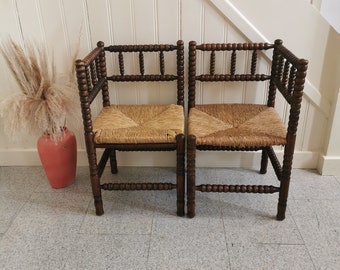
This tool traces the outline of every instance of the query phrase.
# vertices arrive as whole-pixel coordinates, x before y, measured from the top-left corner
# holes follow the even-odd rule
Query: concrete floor
[[[95,215],[89,177],[88,168],[79,166],[75,182],[69,187],[55,190],[50,187],[41,167],[0,167],[0,269],[148,269],[227,269],[236,270],[249,269],[325,269],[336,270],[340,268],[340,178],[332,176],[321,176],[311,170],[293,170],[286,220],[280,222],[275,220],[278,194],[267,195],[241,194],[218,194],[196,193],[196,218],[176,217],[176,191],[137,191],[103,192],[104,215],[100,217]],[[259,175],[256,171],[236,169],[199,168],[197,172],[197,182],[204,182],[204,178],[217,183],[223,182],[230,184],[256,183],[277,184],[272,170],[265,175]],[[133,182],[140,181],[157,181],[164,180],[174,182],[174,168],[150,168],[122,167],[118,174],[113,176],[106,170],[103,177],[106,181],[128,179]]]

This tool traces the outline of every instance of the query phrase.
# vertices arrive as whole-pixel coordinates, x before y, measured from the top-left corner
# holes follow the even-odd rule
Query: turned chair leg
[[[117,162],[116,155],[116,150],[114,149],[113,148],[110,154],[110,159],[111,173],[113,174],[117,174],[118,172]]]
[[[96,215],[100,216],[104,213],[103,209],[103,205],[101,193],[100,180],[98,173],[98,166],[96,160],[96,155],[95,150],[90,156],[89,154],[90,159],[89,157],[90,169],[90,174],[92,189],[92,191],[94,199],[94,203],[96,211]]]
[[[281,221],[285,219],[285,214],[287,206],[287,202],[289,186],[290,182],[290,174],[287,178],[283,176],[280,182],[280,188],[278,204],[278,209],[276,219]]]
[[[97,161],[96,149],[93,143],[93,138],[87,135],[86,140],[86,144],[88,160],[90,171],[90,175],[92,190],[93,195],[94,199],[94,203],[96,211],[96,215],[100,216],[104,213],[103,209],[103,205],[101,193],[100,181],[99,170],[98,166]]]
[[[193,218],[195,215],[195,191],[196,187],[195,174],[195,167],[196,145],[196,138],[193,134],[188,136],[187,145],[187,213],[188,217]]]
[[[266,148],[263,148],[262,150],[261,163],[260,174],[265,174],[267,173],[268,161],[268,154]]]
[[[185,186],[185,170],[184,166],[185,158],[185,137],[183,134],[179,134],[176,138],[177,144],[177,156],[176,175],[177,197],[177,215],[180,216],[184,216],[185,192],[184,194]]]
[[[285,219],[285,215],[287,204],[288,195],[291,176],[292,165],[293,155],[293,150],[291,154],[290,152],[290,147],[285,146],[285,152],[283,160],[282,175],[280,181],[280,188],[278,204],[277,220],[283,220]]]

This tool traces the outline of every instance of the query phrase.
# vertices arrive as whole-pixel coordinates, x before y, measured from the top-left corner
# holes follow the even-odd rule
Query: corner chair
[[[184,160],[185,156],[184,123],[184,48],[183,41],[179,40],[176,44],[128,45],[118,45],[104,46],[103,42],[99,41],[96,48],[91,51],[84,59],[77,60],[75,64],[81,107],[86,145],[94,203],[97,215],[102,215],[104,211],[102,197],[102,190],[118,191],[139,190],[177,190],[177,216],[184,216],[185,175]],[[166,183],[161,182],[135,183],[102,183],[101,177],[108,161],[113,174],[118,173],[116,151],[176,151],[176,174],[174,182]],[[155,82],[160,91],[172,91],[176,97],[172,104],[112,104],[110,97],[115,88],[109,90],[111,80],[118,88],[121,83],[132,82],[136,84],[148,82]],[[127,67],[125,58],[135,61],[134,66],[139,72],[133,70],[126,75]],[[96,117],[93,108],[95,101],[101,98],[102,106],[99,113]],[[165,59],[173,62],[176,66],[173,72],[168,72]],[[115,64],[112,74],[108,75],[108,59]],[[151,54],[154,58],[146,63],[145,58]],[[97,149],[104,149],[102,155],[98,157]],[[171,88],[168,87],[169,82],[173,82]],[[159,70],[152,73],[147,70]],[[163,88],[165,82],[167,86]]]
[[[277,213],[276,220],[283,220],[285,216],[292,166],[297,129],[308,61],[298,58],[283,45],[281,40],[276,40],[273,44],[263,43],[242,43],[198,44],[194,41],[189,42],[188,115],[187,163],[187,209],[189,218],[195,217],[195,192],[215,192],[256,193],[260,194],[279,193]],[[268,159],[270,160],[278,180],[278,185],[256,185],[249,183],[249,185],[205,183],[201,185],[196,185],[196,151],[258,151],[262,151],[260,173],[264,175],[267,171]],[[216,85],[220,82],[230,85],[236,82],[252,82],[257,84],[269,80],[267,91],[267,104],[225,102],[218,104],[202,104],[203,98],[198,98],[198,89],[201,96],[209,96],[209,92],[213,87],[207,89],[206,84],[210,82]],[[272,50],[271,68],[267,74],[258,73],[258,56]],[[288,124],[285,123],[275,109],[275,101],[279,93],[289,107]],[[242,53],[246,53],[248,66],[239,73],[237,56]],[[284,155],[282,165],[279,161],[274,150],[274,146],[284,146]],[[217,62],[222,60],[222,72],[216,73]],[[251,91],[257,91],[256,86]],[[208,62],[204,68],[201,66]],[[198,59],[199,53],[202,57]],[[197,89],[199,83],[201,88]],[[204,69],[209,72],[202,71]]]

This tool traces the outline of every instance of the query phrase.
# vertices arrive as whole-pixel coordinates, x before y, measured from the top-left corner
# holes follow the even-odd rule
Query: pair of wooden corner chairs
[[[185,199],[187,203],[187,216],[195,217],[195,195],[196,191],[207,192],[266,193],[279,193],[277,216],[278,220],[284,220],[290,181],[295,142],[301,104],[308,61],[296,57],[283,45],[281,40],[276,40],[273,44],[263,43],[237,43],[198,44],[194,41],[189,42],[188,55],[188,94],[187,99],[188,111],[185,117],[185,63],[184,42],[180,40],[175,44],[133,45],[118,45],[104,46],[104,42],[98,42],[96,47],[84,59],[76,61],[76,73],[79,91],[94,202],[97,216],[104,214],[101,190],[177,190],[177,216],[185,216]],[[269,185],[236,185],[207,183],[200,185],[196,185],[195,168],[196,150],[223,151],[262,151],[260,169],[261,175],[266,173],[269,158],[278,180],[277,186]],[[140,183],[101,183],[101,176],[109,159],[112,173],[117,173],[116,151],[176,151],[176,180],[171,183],[156,182]],[[118,82],[157,82],[160,90],[176,92],[177,101],[172,104],[148,104],[122,105],[110,104],[109,85],[119,86]],[[266,104],[225,103],[203,104],[204,96],[209,96],[209,91],[219,84],[229,83],[234,84],[240,82],[254,84],[265,83]],[[289,107],[288,121],[283,121],[274,108],[277,93],[281,94]],[[271,63],[267,75],[258,72],[258,58],[268,54],[270,50]],[[102,99],[102,110],[95,116],[91,106],[99,95]],[[284,146],[283,163],[279,162],[273,147]],[[126,58],[135,61],[135,70],[126,74]],[[175,72],[168,72],[165,60],[171,59],[176,65]],[[239,70],[238,59],[248,64],[249,68]],[[116,66],[112,70],[113,75],[108,75],[108,64],[110,60]],[[151,54],[155,57],[145,65],[145,57]],[[156,65],[158,72],[149,72],[151,64]],[[100,159],[96,156],[98,147],[103,149]],[[173,87],[162,87],[172,81]],[[205,87],[210,82],[213,86]],[[187,163],[185,167],[185,153]]]

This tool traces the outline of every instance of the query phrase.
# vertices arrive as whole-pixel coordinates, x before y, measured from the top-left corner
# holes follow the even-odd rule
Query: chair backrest
[[[233,43],[213,44],[203,44],[197,45],[195,41],[189,42],[189,81],[188,104],[188,109],[195,107],[196,97],[196,81],[207,82],[214,82],[223,81],[227,82],[238,81],[263,81],[270,80],[269,85],[267,103],[268,106],[274,107],[277,89],[279,91],[290,106],[289,118],[287,132],[287,137],[295,137],[298,123],[308,62],[307,60],[298,58],[286,48],[282,44],[282,40],[276,40],[274,44],[262,43],[249,43],[237,44]],[[262,74],[256,73],[258,53],[260,51],[264,51],[273,49],[271,71],[267,74]],[[230,61],[230,68],[228,74],[216,74],[215,71],[215,51],[226,51],[231,54]],[[236,73],[237,51],[247,51],[251,53],[251,57],[250,66],[247,73],[239,74]],[[210,58],[209,73],[197,74],[196,62],[197,50],[210,53]]]
[[[81,98],[81,102],[84,109],[92,102],[100,91],[102,92],[103,102],[103,106],[110,106],[110,100],[108,86],[108,80],[116,82],[150,82],[173,81],[177,81],[177,104],[184,106],[184,42],[180,40],[174,45],[165,44],[143,45],[113,45],[105,47],[103,42],[99,41],[96,48],[82,60],[76,60],[76,67],[79,90]],[[139,70],[138,74],[125,74],[124,54],[138,54]],[[154,53],[158,54],[159,62],[159,72],[151,74],[146,72],[146,68],[144,62],[144,53]],[[105,52],[109,52],[117,55],[117,65],[119,65],[119,74],[112,75],[108,76],[107,63]],[[176,73],[167,73],[165,61],[165,53],[176,51]]]
[[[76,73],[81,104],[83,117],[88,117],[85,115],[91,112],[90,106],[100,91],[102,92],[103,102],[103,106],[109,106],[110,102],[107,79],[106,66],[106,61],[104,47],[104,42],[98,42],[97,47],[88,54],[83,60],[79,59],[75,62],[76,68]],[[91,117],[89,114],[89,118]]]
[[[289,104],[294,105],[294,110],[301,102],[303,89],[308,62],[307,60],[297,58],[287,49],[282,44],[282,40],[276,40],[274,44],[262,43],[239,43],[199,44],[198,46],[194,40],[189,43],[189,89],[188,108],[195,107],[196,91],[196,81],[207,82],[216,82],[227,81],[231,82],[236,81],[263,81],[270,80],[269,87],[267,105],[274,107],[275,103],[276,89],[278,89]],[[257,68],[258,52],[272,49],[273,51],[271,70],[268,74],[263,74],[257,73]],[[227,74],[216,74],[215,70],[216,58],[215,51],[225,51],[231,54],[229,68]],[[209,66],[209,73],[197,74],[196,62],[197,51],[201,51],[210,53]],[[236,73],[237,57],[239,51],[247,51],[251,56],[249,67],[247,72],[241,74]]]

